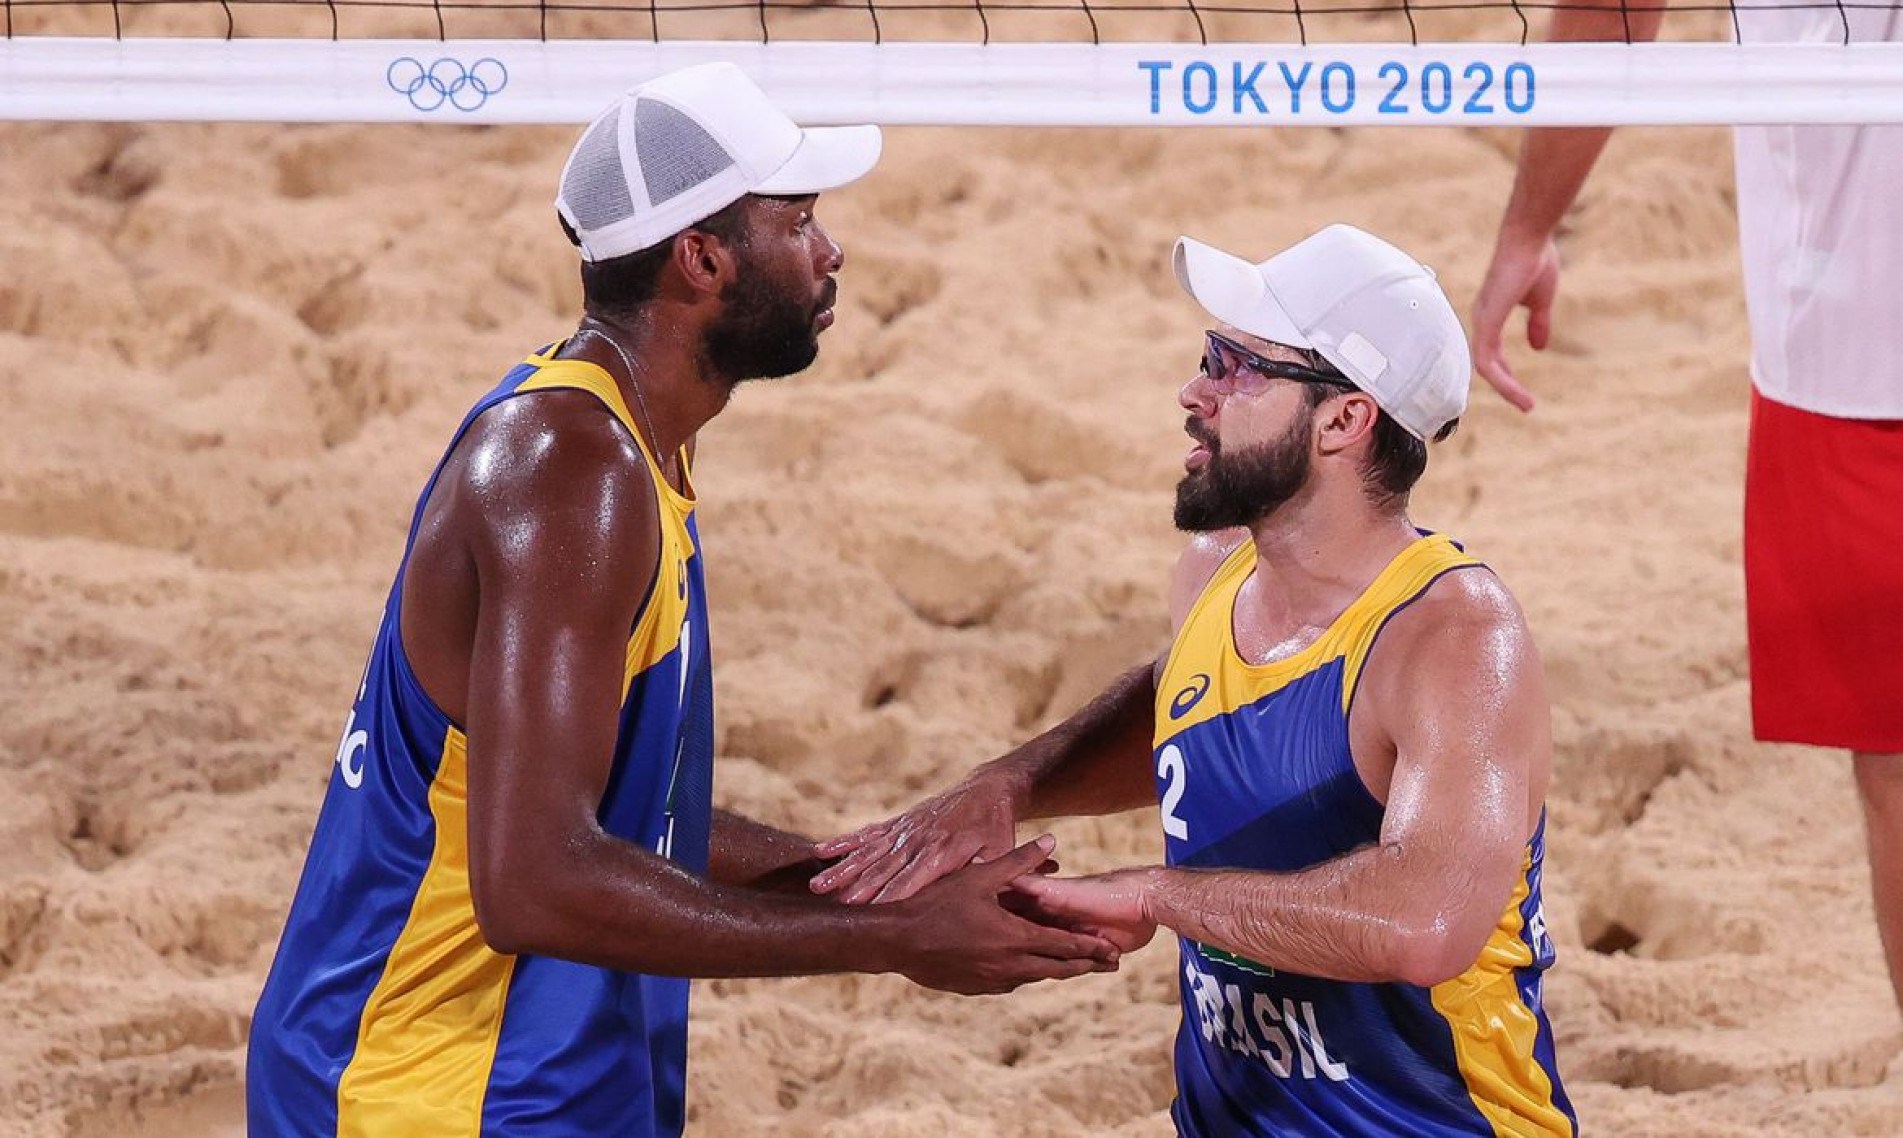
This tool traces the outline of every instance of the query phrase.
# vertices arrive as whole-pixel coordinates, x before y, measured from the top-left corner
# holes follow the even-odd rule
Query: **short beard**
[[[776,286],[768,274],[743,255],[738,276],[724,287],[721,297],[725,311],[705,332],[704,348],[713,373],[736,383],[751,379],[784,377],[802,371],[814,362],[819,348],[814,322],[818,312],[809,310],[787,290]]]
[[[1204,533],[1253,524],[1269,516],[1298,493],[1307,482],[1310,466],[1309,438],[1313,417],[1312,406],[1279,438],[1253,448],[1225,456],[1214,437],[1201,432],[1193,419],[1188,430],[1209,452],[1209,462],[1200,470],[1186,475],[1178,484],[1174,512],[1175,527],[1187,533]]]

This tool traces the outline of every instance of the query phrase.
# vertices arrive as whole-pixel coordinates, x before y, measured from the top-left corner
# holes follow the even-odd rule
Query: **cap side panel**
[[[626,220],[634,214],[634,206],[617,145],[617,116],[609,115],[597,121],[576,147],[563,179],[561,201],[565,205],[572,223],[580,230],[596,230]]]
[[[704,127],[682,112],[658,100],[645,98],[636,101],[634,129],[636,150],[649,199],[657,206],[709,181],[735,164],[735,160]]]

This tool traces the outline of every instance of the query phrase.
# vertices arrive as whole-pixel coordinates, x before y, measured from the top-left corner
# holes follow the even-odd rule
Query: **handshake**
[[[828,865],[811,879],[810,890],[849,905],[889,905],[897,923],[891,968],[923,986],[970,995],[1008,992],[1030,982],[1116,970],[1122,955],[1149,943],[1157,924],[1145,914],[1137,871],[1067,879],[1055,878],[1054,839],[1049,833],[1016,846],[1017,801],[1005,779],[983,769],[963,783],[899,815],[817,844],[813,850]]]

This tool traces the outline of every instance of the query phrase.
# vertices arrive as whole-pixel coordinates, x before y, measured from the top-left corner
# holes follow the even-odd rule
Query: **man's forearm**
[[[713,813],[708,877],[717,883],[805,893],[809,879],[828,863],[815,854],[812,840],[718,808]]]
[[[784,895],[698,877],[668,860],[600,832],[576,847],[563,846],[560,862],[535,871],[515,870],[507,886],[492,890],[476,889],[478,922],[491,946],[502,952],[543,955],[645,974],[706,977],[787,975],[846,971],[885,971],[892,966],[881,953],[891,934],[878,915],[860,916],[810,896]]]
[[[632,973],[687,977],[781,976],[841,972],[898,972],[926,986],[970,994],[1002,992],[1034,980],[1063,978],[1116,968],[1119,946],[1103,937],[1037,925],[1005,911],[998,898],[1009,883],[1031,873],[1052,851],[1049,839],[1032,842],[934,884],[931,897],[885,905],[848,906],[809,896],[775,893],[709,881],[651,852],[597,830],[541,846],[537,862],[500,865],[486,884],[470,879],[479,927],[490,948],[500,953],[550,956]]]
[[[1551,237],[1574,201],[1610,137],[1611,128],[1536,128],[1524,134],[1515,182],[1502,225],[1502,237],[1541,241]],[[1663,13],[1662,7],[1636,8],[1600,0],[1604,6],[1568,7],[1556,11],[1547,36],[1550,42],[1650,41],[1657,36]]]
[[[1563,217],[1571,207],[1611,135],[1611,128],[1547,128],[1530,130],[1524,135],[1514,185],[1503,217],[1500,232],[1501,241],[1542,242],[1554,236]]]
[[[964,780],[899,815],[822,843],[817,852],[839,860],[811,880],[814,891],[836,895],[849,904],[903,899],[975,860],[992,860],[1013,846],[1017,824],[1030,818],[1115,813],[1155,802],[1149,762],[1155,684],[1148,666],[1119,676],[1100,696],[1063,723],[1004,756],[978,767]]]
[[[1309,869],[1285,875],[1255,871],[1158,868],[1144,871],[1141,887],[1145,916],[1190,939],[1269,967],[1350,982],[1406,982],[1429,986],[1464,971],[1477,957],[1497,912],[1489,913],[1488,888],[1472,889],[1478,907],[1447,901],[1477,883],[1440,874],[1410,874],[1400,864],[1406,855],[1392,846],[1371,846]]]
[[[1019,819],[1109,814],[1155,803],[1155,790],[1150,764],[1154,719],[1155,684],[1153,668],[1147,664],[1123,674],[1089,704],[1061,724],[980,770],[981,775],[1006,779],[1011,785]]]

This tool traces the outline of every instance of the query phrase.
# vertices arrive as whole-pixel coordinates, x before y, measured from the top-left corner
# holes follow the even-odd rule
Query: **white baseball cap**
[[[802,196],[840,187],[868,173],[879,157],[883,139],[877,125],[802,129],[776,107],[739,67],[725,62],[699,65],[668,73],[630,90],[601,114],[582,135],[563,168],[555,207],[579,237],[583,260],[601,261],[650,248],[749,194]]]
[[[1174,247],[1174,268],[1181,286],[1218,320],[1265,340],[1319,352],[1410,433],[1426,441],[1465,411],[1472,366],[1466,337],[1455,311],[1429,269],[1393,245],[1350,225],[1334,223],[1258,265],[1185,236]]]

